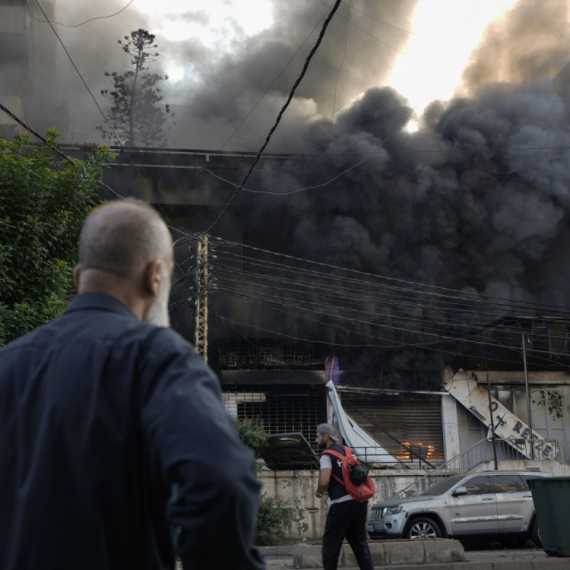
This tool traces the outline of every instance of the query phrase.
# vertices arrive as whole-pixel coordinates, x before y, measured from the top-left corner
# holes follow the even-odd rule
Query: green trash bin
[[[532,494],[541,539],[544,551],[550,556],[570,557],[570,477],[553,477],[551,478],[540,478],[527,480]]]

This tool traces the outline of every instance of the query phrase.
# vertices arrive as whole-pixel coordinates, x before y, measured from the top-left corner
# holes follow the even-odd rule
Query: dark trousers
[[[336,570],[343,540],[346,538],[352,549],[357,560],[360,570],[374,570],[368,545],[366,528],[367,520],[367,508],[368,502],[358,503],[355,499],[331,505],[327,517],[322,544],[323,570]]]

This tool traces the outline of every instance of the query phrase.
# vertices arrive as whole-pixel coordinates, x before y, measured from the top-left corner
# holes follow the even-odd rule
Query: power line
[[[277,192],[253,190],[244,188],[242,183],[241,190],[248,192],[281,196],[293,194],[315,189],[321,188],[330,184],[361,165],[368,160],[372,153],[368,153],[364,158],[357,163],[333,177],[333,178],[321,184],[302,188],[286,192]],[[402,123],[401,127],[393,131],[387,138],[380,142],[382,146],[389,140],[406,124],[410,117],[414,113],[415,109],[414,107],[408,114]],[[235,187],[237,187],[239,192],[240,187],[236,184],[215,174],[204,167],[203,170],[207,172],[212,176]],[[249,171],[248,176],[252,173]]]
[[[232,323],[279,336],[293,340],[303,342],[313,343],[342,348],[385,348],[384,345],[355,343],[355,344],[332,342],[325,341],[300,337],[277,331],[256,325],[246,323],[220,315],[214,311],[210,311],[221,319]],[[413,344],[406,344],[401,348],[416,348],[427,351],[447,354],[457,356],[465,356],[465,354],[445,349],[430,347],[417,346]],[[478,353],[477,358],[483,360],[495,362],[502,362],[510,364],[520,364],[520,361],[509,360],[495,357],[491,355],[489,357]],[[305,319],[305,316],[300,317]]]
[[[397,278],[380,275],[349,268],[345,268],[331,264],[294,256],[227,240],[217,237],[218,243],[228,245],[233,247],[238,246],[247,249],[300,262],[336,270],[375,279],[380,279],[392,282],[435,290],[450,293],[459,294],[463,296],[476,295],[481,298],[499,302],[503,306],[515,305],[519,308],[526,308],[533,307],[537,309],[546,310],[545,307],[552,307],[552,311],[564,309],[570,312],[570,307],[527,302],[513,301],[506,299],[478,293],[473,293],[452,288],[433,285]],[[281,264],[277,264],[267,261],[265,262],[271,265],[280,265],[283,267],[288,267],[298,272],[301,269]],[[228,252],[225,254],[241,257],[247,260],[247,256],[242,256]],[[383,285],[364,281],[363,282],[373,286],[381,286]],[[445,297],[446,295],[433,292],[428,294]],[[328,274],[321,274],[329,278]],[[350,280],[350,278],[340,278],[343,279]]]
[[[322,306],[330,307],[332,303],[344,303],[345,307],[338,307],[351,311],[369,314],[373,311],[375,315],[402,320],[409,320],[427,322],[445,327],[448,331],[450,329],[465,328],[474,333],[474,324],[467,324],[456,322],[443,322],[427,316],[405,316],[400,314],[396,315],[377,312],[378,308],[370,309],[369,302],[377,297],[359,297],[346,292],[330,290],[322,287],[306,288],[305,290],[288,288],[278,285],[271,285],[248,281],[243,278],[234,278],[230,277],[220,277],[233,284],[242,285],[248,285],[255,288],[270,289],[302,296],[309,295],[314,298],[317,294],[319,299],[330,300],[325,303],[318,303]],[[422,303],[415,304],[398,302],[397,297],[380,299],[381,305],[378,309],[388,309],[397,306],[408,306],[414,309],[419,309],[440,313],[441,307],[435,306],[428,306]],[[270,279],[274,283],[295,284],[292,280]],[[212,268],[216,275],[219,271],[223,273],[228,271],[217,264]],[[450,312],[458,311],[458,309],[442,307]],[[501,327],[505,330],[512,331],[509,327]],[[363,309],[354,308],[355,305],[359,307],[367,307]],[[479,315],[482,313],[473,311],[473,314]]]
[[[345,22],[344,37],[344,41],[343,56],[336,75],[334,89],[334,95],[332,108],[331,115],[331,121],[333,119],[336,104],[337,92],[337,88],[339,76],[342,68],[344,64],[346,55],[347,47],[347,38],[348,18],[350,14],[351,6],[351,0],[348,0],[348,10]]]
[[[327,12],[317,21],[317,22],[307,37],[290,58],[280,72],[274,79],[262,95],[253,106],[234,130],[227,138],[219,150],[223,150],[229,142],[235,135],[247,120],[252,113],[265,97],[270,90],[280,78],[303,47],[308,41],[324,18]]]
[[[457,297],[450,297],[456,301],[448,301],[440,299],[432,299],[428,297],[427,301],[420,298],[431,295],[430,293],[386,285],[354,280],[346,281],[342,278],[300,269],[298,273],[308,276],[313,276],[328,280],[324,288],[318,288],[313,284],[297,279],[293,280],[266,276],[256,273],[241,272],[234,267],[221,265],[222,271],[224,267],[231,271],[245,276],[250,274],[260,279],[291,284],[300,287],[307,287],[315,291],[338,292],[338,295],[344,298],[360,299],[364,302],[376,301],[389,302],[394,305],[415,309],[420,308],[428,310],[447,311],[463,315],[490,316],[493,320],[497,320],[497,313],[487,312],[476,306],[477,303],[482,304],[486,307],[489,303],[485,301],[461,299]],[[358,285],[370,285],[375,288],[382,288],[380,293],[356,289],[354,285],[350,285],[351,281]],[[275,271],[281,271],[278,267],[271,267],[252,261],[243,261],[249,265],[253,265]],[[499,305],[498,310],[514,309],[511,305]],[[225,261],[235,261],[232,259],[227,259],[219,252],[216,257]],[[331,285],[330,280],[339,282],[338,286]],[[465,308],[466,303],[471,303],[471,308]],[[217,263],[215,269],[221,266]]]
[[[418,36],[419,34],[415,32],[409,30],[390,23],[377,17],[371,15],[363,11],[356,8],[356,7],[352,6],[352,10],[353,10],[365,16],[370,19],[377,21],[387,26],[400,30],[409,34]],[[319,0],[321,4],[325,5],[329,8],[331,7],[321,0]],[[344,18],[346,16],[340,16]]]
[[[404,320],[411,320],[431,326],[429,331],[406,329],[382,322],[367,321],[342,314],[331,313],[326,310],[337,309],[344,312],[363,313],[376,316],[383,316],[369,311],[362,311],[344,307],[333,307],[313,301],[294,299],[295,306],[280,302],[284,300],[283,296],[267,295],[257,292],[244,291],[235,287],[231,289],[221,289],[227,292],[250,299],[258,298],[262,302],[270,304],[276,303],[280,306],[288,307],[294,310],[305,310],[337,319],[414,334],[433,336],[441,340],[434,341],[429,343],[416,343],[416,346],[424,346],[446,341],[463,342],[506,349],[519,352],[518,342],[514,347],[489,338],[473,330],[466,332],[460,337],[450,336],[452,327],[446,326],[446,330],[432,326],[429,320],[424,319],[399,316],[392,316],[392,319],[399,321]],[[538,357],[537,354],[551,354],[551,352],[534,348],[533,352],[536,358],[548,362],[553,362],[550,358]],[[361,331],[352,331],[362,335]],[[409,343],[403,343],[402,347]],[[512,330],[507,331],[514,334]],[[309,306],[316,307],[313,309]]]
[[[45,145],[52,149],[55,153],[63,158],[68,162],[77,167],[77,163],[72,160],[69,156],[62,152],[59,148],[49,144],[47,140],[31,127],[25,123],[17,116],[6,107],[0,103],[0,109],[2,110],[20,125],[34,136]],[[118,198],[126,199],[105,183],[101,181],[101,185],[107,190]]]
[[[77,67],[65,45],[41,5],[39,0],[35,0],[42,13],[46,19],[68,58],[96,106],[104,120],[119,143],[119,145],[135,169],[140,178],[144,180],[140,172],[123,146],[114,128],[107,118],[94,96],[78,68]],[[169,222],[169,219],[164,210],[157,201],[157,207],[160,209],[165,220]],[[154,195],[153,189],[147,186],[152,194]]]
[[[520,335],[519,327],[512,328],[496,322],[475,323],[465,324],[454,319],[463,318],[463,313],[480,316],[487,313],[496,319],[496,315],[474,310],[459,309],[454,307],[427,305],[423,302],[416,300],[412,302],[402,302],[401,298],[396,296],[376,296],[351,294],[343,289],[335,289],[329,285],[325,288],[309,285],[304,282],[300,285],[292,280],[256,275],[254,276],[275,283],[281,283],[304,287],[305,289],[291,289],[243,280],[221,277],[233,283],[259,288],[267,288],[292,293],[296,295],[311,295],[314,304],[314,298],[331,298],[330,302],[317,304],[327,309],[336,308],[339,301],[350,304],[365,307],[364,311],[348,306],[348,310],[370,314],[376,309],[369,306],[370,301],[378,301],[382,303],[381,309],[403,307],[410,308],[412,316],[405,316],[400,313],[395,314],[374,312],[373,314],[393,319],[419,321],[423,323],[440,325],[445,327],[445,331],[452,331],[462,327],[469,330],[465,333],[486,339],[481,333],[475,333],[475,327],[499,330],[511,334]],[[425,314],[428,312],[432,313],[436,312],[441,315],[444,310],[451,314],[449,322],[441,322]],[[533,338],[551,339],[552,335],[548,333],[543,334],[533,330]],[[213,267],[213,273],[228,271],[225,267],[217,263]],[[413,314],[419,309],[425,312],[421,317]],[[229,273],[247,274],[234,271],[230,266]],[[293,299],[297,302],[297,296]],[[283,298],[282,294],[279,299]]]
[[[58,22],[54,20],[49,20],[45,14],[46,20],[42,20],[31,15],[32,18],[37,21],[43,23],[49,23],[49,22],[68,28],[74,28],[79,27],[95,20],[111,18],[121,13],[129,7],[135,0],[130,0],[130,2],[120,10],[111,15],[94,17],[87,20],[78,24],[73,25],[69,25]]]
[[[428,335],[440,338],[431,342],[408,342],[390,345],[352,344],[347,344],[296,338],[298,340],[347,347],[373,347],[389,350],[411,348],[454,354],[458,356],[464,356],[466,354],[433,347],[434,344],[454,342],[459,343],[476,344],[481,351],[482,347],[507,349],[518,354],[519,348],[488,340],[484,342],[472,340],[464,337],[447,337],[422,331],[409,331],[400,327],[386,325],[388,329],[413,333],[419,335]],[[241,294],[228,290],[219,290],[246,300],[257,301],[281,312],[288,314],[292,311],[299,318],[316,322],[325,327],[342,328],[330,323],[324,323],[315,319],[311,319],[305,312],[309,311],[323,316],[338,317],[328,313],[305,308],[301,309],[295,305],[282,304],[278,302]],[[475,357],[498,362],[505,362],[513,364],[520,364],[520,360],[506,359],[478,352]],[[534,355],[535,360],[548,363],[550,368],[560,368],[561,364],[549,358]],[[380,337],[345,327],[340,329],[371,338],[379,338],[383,340],[388,340],[384,337]],[[289,335],[265,329],[269,332],[274,332],[283,336]],[[350,321],[361,322],[355,319],[345,319]],[[537,351],[533,352],[545,353],[545,351]]]
[[[208,234],[224,215],[235,200],[248,179],[259,159],[270,141],[272,136],[280,122],[283,115],[290,103],[298,86],[306,73],[311,60],[321,43],[327,28],[332,18],[340,6],[341,0],[336,0],[334,7],[324,22],[320,33],[316,43],[309,54],[306,60],[301,73],[299,77],[293,86],[286,102],[279,113],[275,123],[268,134],[266,139],[262,146],[258,152],[255,159],[240,186],[236,191],[227,204],[214,221],[203,234]]]
[[[0,102],[0,109],[8,115],[26,130],[36,137],[41,142],[53,150],[53,152],[65,159],[67,161],[76,166],[78,165],[57,146],[50,145],[47,140],[38,133],[21,119],[2,104]],[[193,240],[197,239],[197,236],[183,231],[167,223],[166,222],[167,227],[173,231],[181,234],[184,238],[188,238]],[[113,195],[119,199],[126,200],[126,198],[103,181],[101,181],[101,186],[111,193]]]
[[[355,27],[364,33],[376,40],[380,43],[392,50],[402,55],[406,56],[407,54],[398,49],[384,41],[379,38],[358,25],[354,21],[350,20],[348,16],[346,16],[346,20]],[[322,0],[318,0],[322,3],[320,4],[326,5]]]

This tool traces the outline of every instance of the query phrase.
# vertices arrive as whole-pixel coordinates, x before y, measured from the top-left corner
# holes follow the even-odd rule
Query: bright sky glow
[[[185,74],[184,68],[180,66],[173,65],[165,70],[167,75],[168,75],[169,81],[176,82],[180,81],[184,78]]]
[[[413,37],[405,51],[406,55],[399,56],[398,62],[388,83],[405,96],[416,110],[416,115],[421,115],[427,104],[436,99],[447,100],[452,96],[456,87],[461,81],[462,73],[468,62],[470,52],[478,43],[484,30],[490,22],[515,4],[518,0],[421,0],[414,15],[413,28],[418,35]],[[418,125],[411,121],[409,130],[414,131]]]
[[[198,39],[208,47],[216,47],[228,49],[232,41],[236,36],[236,25],[247,35],[253,35],[270,26],[273,20],[271,0],[137,0],[136,5],[139,10],[153,18],[153,32],[162,35],[173,41],[181,41],[193,38]],[[189,17],[196,14],[197,18]]]

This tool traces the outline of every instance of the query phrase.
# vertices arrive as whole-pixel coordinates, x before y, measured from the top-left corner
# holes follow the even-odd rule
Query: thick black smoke
[[[340,114],[334,123],[323,118],[306,126],[300,139],[306,152],[324,153],[315,160],[317,173],[310,177],[288,176],[284,182],[278,170],[265,170],[250,185],[278,192],[310,185],[313,180],[321,181],[353,165],[372,152],[366,162],[327,187],[279,198],[243,194],[239,208],[224,222],[230,227],[240,227],[269,236],[295,255],[396,278],[476,292],[516,301],[568,305],[570,289],[561,272],[566,265],[570,195],[570,111],[547,77],[523,84],[493,84],[480,89],[470,99],[456,99],[445,105],[435,104],[427,110],[419,132],[410,135],[400,128],[411,110],[407,102],[390,88],[370,88],[361,99]],[[424,371],[431,381],[446,355],[431,357],[422,351],[407,350],[388,357],[374,350],[363,353],[356,369],[377,375],[383,365],[388,386],[400,385],[402,371],[414,370],[416,382]],[[259,311],[253,318],[260,327],[285,329],[295,336],[317,335],[342,345],[362,338],[332,326],[311,324],[301,319]],[[432,320],[448,321],[447,335],[452,332],[451,314],[419,308],[414,311],[388,308],[385,323],[427,333],[433,330]],[[387,342],[429,342],[430,337],[350,324],[357,331],[385,337]],[[462,324],[482,324],[510,311],[490,312],[488,317],[462,315]],[[358,154],[325,154],[345,151]]]
[[[326,187],[280,197],[243,193],[213,233],[241,242],[245,234],[262,236],[267,248],[377,274],[519,301],[570,306],[566,257],[570,240],[568,223],[570,168],[570,82],[564,73],[552,80],[567,62],[569,32],[566,3],[561,0],[520,0],[505,18],[490,26],[464,74],[466,97],[432,103],[419,120],[419,131],[410,134],[405,127],[413,112],[409,103],[390,87],[379,87],[388,77],[400,50],[404,51],[410,35],[379,20],[407,29],[417,1],[352,0],[350,13],[344,3],[271,147],[274,152],[304,153],[306,161],[264,162],[247,187],[280,193],[319,184],[365,160]],[[196,40],[178,44],[157,36],[161,54],[176,54],[189,70],[189,81],[164,92],[185,106],[177,110],[177,146],[219,149],[261,96],[269,92],[226,149],[257,150],[316,38],[316,31],[275,83],[270,85],[327,10],[326,1],[274,1],[274,26],[254,37],[244,38],[231,55],[222,56]],[[420,295],[414,307],[370,301],[370,315],[393,328],[384,329],[363,323],[344,324],[332,317],[274,311],[240,299],[219,296],[219,313],[236,315],[253,325],[300,338],[314,338],[333,343],[350,380],[380,382],[385,387],[434,386],[450,354],[415,348],[387,351],[378,348],[354,349],[344,345],[371,343],[385,346],[432,343],[433,322],[440,321],[451,336],[465,330],[458,325],[475,327],[514,311],[489,309],[489,315],[445,312],[428,305]],[[100,26],[81,28],[81,35],[68,31],[62,36],[94,92],[104,87],[104,70],[118,70],[116,39],[141,26],[152,31],[152,22],[126,12]],[[72,114],[100,122],[78,79],[69,71],[65,80]],[[201,173],[187,190],[206,189],[221,208],[235,189]],[[118,10],[124,3],[107,0],[97,4],[102,12]],[[329,301],[331,315],[346,312],[341,302]],[[357,25],[380,38],[381,42],[345,21],[347,14]],[[220,323],[213,327],[213,337],[228,335]],[[205,229],[212,220],[205,217],[191,230]],[[295,295],[282,291],[280,299],[295,304]],[[239,184],[243,172],[223,174]],[[345,61],[336,80],[347,37]],[[315,284],[326,291],[326,282],[315,279]],[[189,20],[203,16],[188,11]],[[315,291],[315,302],[326,298]],[[240,331],[251,338],[251,328]]]
[[[311,157],[311,174],[297,175],[302,166],[292,158],[289,171],[282,166],[265,167],[247,186],[274,192],[285,192],[319,183],[367,158],[365,162],[326,187],[281,197],[243,193],[233,211],[218,228],[218,233],[257,232],[279,248],[299,256],[387,276],[489,295],[513,301],[570,307],[566,257],[569,240],[568,213],[570,205],[570,109],[567,85],[561,75],[553,83],[551,70],[563,67],[560,45],[548,41],[514,54],[510,61],[510,82],[495,82],[503,73],[489,65],[487,40],[497,48],[498,37],[490,30],[467,71],[469,97],[431,104],[420,119],[420,129],[412,135],[404,128],[412,110],[408,102],[390,87],[371,88],[333,120],[322,118],[301,123],[272,148],[284,152],[304,152]],[[371,380],[376,386],[382,369],[383,387],[436,386],[442,365],[465,348],[458,343],[441,344],[449,353],[410,348],[404,350],[350,349],[341,346],[364,341],[362,334],[384,338],[378,344],[430,343],[436,320],[443,323],[445,335],[466,333],[459,325],[478,327],[519,310],[488,308],[488,314],[460,314],[425,307],[425,298],[418,298],[417,308],[404,310],[396,306],[370,306],[371,314],[381,312],[386,325],[416,331],[412,333],[321,317],[320,323],[281,312],[254,309],[248,319],[259,327],[284,331],[293,336],[319,338],[336,344],[350,381]],[[521,0],[501,26],[516,31],[528,13],[530,2]],[[554,22],[567,21],[559,1],[545,2],[539,32],[548,26],[545,14]],[[233,190],[203,178],[201,184],[209,186],[223,204]],[[347,312],[342,302],[331,303],[329,312]],[[546,66],[525,67],[529,61],[538,61],[537,49]],[[282,298],[294,304],[296,295],[283,293]],[[505,50],[513,38],[504,36]]]

